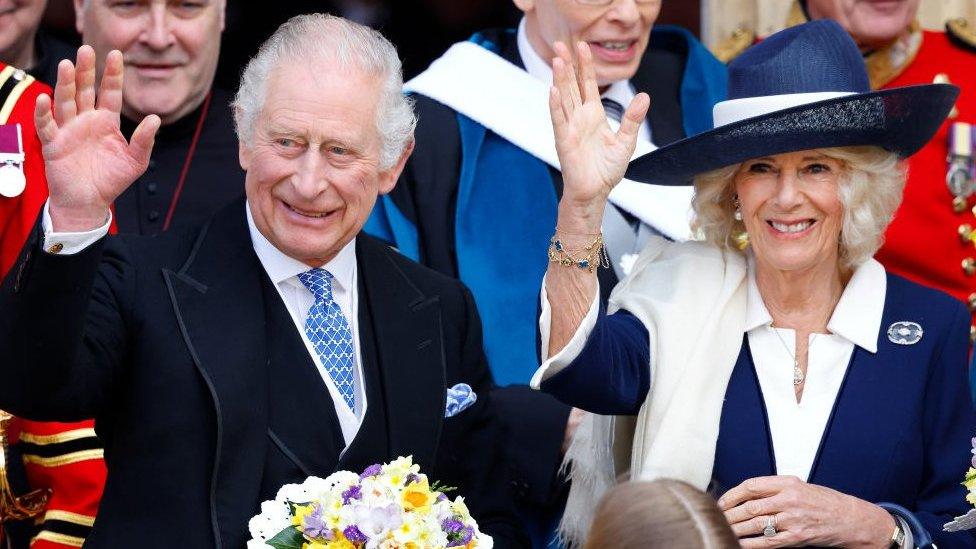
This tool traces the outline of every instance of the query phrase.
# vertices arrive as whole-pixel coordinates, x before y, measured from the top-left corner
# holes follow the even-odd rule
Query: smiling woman
[[[965,492],[951,476],[969,462],[969,438],[976,421],[967,388],[967,310],[951,297],[888,273],[872,257],[899,202],[905,175],[900,162],[923,146],[949,112],[959,90],[942,84],[871,91],[858,47],[835,21],[816,21],[784,30],[746,51],[729,66],[729,99],[714,106],[715,129],[665,146],[628,163],[648,100],[640,96],[630,105],[618,133],[607,128],[588,47],[578,45],[580,84],[567,49],[561,47],[549,104],[565,183],[542,296],[541,333],[543,362],[532,381],[564,402],[594,412],[581,425],[565,459],[572,463],[572,487],[561,527],[568,540],[584,540],[596,499],[623,469],[640,479],[675,478],[722,495],[718,503],[743,547],[841,546],[846,547],[928,547],[934,538],[940,546],[976,547],[972,534],[942,532],[942,524],[966,511]],[[612,295],[605,315],[600,311],[592,262],[600,257],[600,223],[609,192],[624,174],[634,180],[663,185],[695,185],[694,221],[705,242],[651,241]],[[605,415],[637,415],[632,430]],[[732,244],[743,231],[749,236],[745,251]],[[611,458],[629,453],[629,459],[615,465]]]

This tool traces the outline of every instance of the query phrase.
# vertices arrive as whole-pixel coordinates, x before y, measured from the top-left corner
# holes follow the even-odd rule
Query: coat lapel
[[[265,457],[268,406],[267,397],[267,352],[265,344],[264,311],[261,282],[264,272],[252,248],[242,200],[222,209],[201,231],[186,262],[178,271],[164,270],[163,274],[186,346],[213,399],[217,424],[214,470],[210,487],[211,517],[217,547],[234,547],[244,534],[228,530],[228,525],[245,525],[258,501],[259,481]]]
[[[749,478],[776,474],[775,462],[766,410],[751,354],[748,337],[744,334],[740,354],[729,381],[720,422],[719,436],[716,446],[716,457],[713,473],[713,488],[720,495]]]
[[[374,367],[378,377],[378,389],[384,401],[387,419],[390,457],[411,455],[426,470],[433,466],[446,403],[445,368],[440,302],[438,297],[425,295],[392,258],[393,251],[371,237],[360,235],[357,239],[357,255],[361,285],[360,317],[361,327],[368,322],[372,331],[375,353],[366,353],[363,361],[370,361],[370,366],[364,365],[367,371]],[[357,436],[354,446],[361,444],[367,437]],[[355,448],[350,448],[346,455],[356,455]]]
[[[899,365],[883,353],[873,354],[856,346],[853,355],[826,428],[809,479],[811,483],[830,486],[845,493],[873,501],[884,501],[890,499],[890,495],[880,490],[892,484],[891,473],[893,464],[897,463],[896,452],[906,450],[904,442],[907,435],[901,428],[911,424],[903,409],[912,409],[902,404],[898,397],[904,395],[907,383],[897,372]],[[924,363],[924,357],[914,361],[905,361],[909,367]],[[913,350],[896,349],[906,354]]]

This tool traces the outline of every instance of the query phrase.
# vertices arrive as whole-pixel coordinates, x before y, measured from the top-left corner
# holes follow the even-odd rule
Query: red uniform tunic
[[[972,241],[965,241],[958,235],[961,224],[976,227],[976,218],[972,209],[976,202],[976,195],[969,197],[967,207],[958,213],[953,209],[953,197],[946,184],[949,126],[955,121],[976,125],[976,51],[950,41],[945,33],[925,31],[922,43],[915,58],[886,88],[931,83],[937,80],[949,82],[961,88],[961,94],[956,104],[954,116],[945,122],[935,136],[924,148],[909,159],[909,172],[903,200],[885,236],[886,241],[876,258],[889,270],[918,282],[941,289],[970,304],[972,310],[976,305],[976,276],[966,272],[962,263],[968,258],[976,258],[976,249]]]
[[[92,525],[104,485],[106,473],[102,450],[95,436],[92,421],[68,424],[34,422],[21,420],[12,427],[12,439],[18,439],[28,479],[32,488],[49,488],[52,492],[44,515],[39,517],[40,531],[31,544],[32,549],[63,549],[67,547],[80,547]],[[5,275],[15,261],[48,195],[40,143],[36,135],[33,117],[35,102],[38,95],[51,92],[50,88],[19,71],[0,63],[0,124],[20,124],[25,156],[24,171],[27,183],[23,193],[13,198],[0,196],[0,275]]]

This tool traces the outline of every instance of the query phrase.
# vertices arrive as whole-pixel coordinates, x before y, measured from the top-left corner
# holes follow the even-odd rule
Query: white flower
[[[249,532],[255,540],[265,540],[270,539],[286,528],[290,525],[290,514],[288,506],[286,504],[274,501],[266,501],[261,504],[261,513],[251,519],[248,523]]]
[[[275,501],[282,503],[290,502],[295,503],[308,503],[314,499],[304,484],[286,484],[280,488],[276,496]]]
[[[400,527],[403,521],[401,514],[401,505],[394,503],[390,503],[384,506],[378,507],[357,506],[354,511],[353,520],[360,530],[371,540],[382,540],[388,538],[391,531]]]

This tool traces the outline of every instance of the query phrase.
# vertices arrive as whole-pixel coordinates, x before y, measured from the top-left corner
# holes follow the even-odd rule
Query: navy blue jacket
[[[911,510],[940,548],[976,546],[972,533],[942,533],[942,524],[969,510],[961,482],[970,462],[970,439],[976,432],[976,418],[969,396],[967,366],[969,313],[962,304],[945,294],[888,273],[887,292],[876,354],[856,346],[825,431],[808,481],[875,503],[891,502]],[[648,332],[637,318],[625,310],[612,315],[602,315],[579,356],[569,366],[544,382],[541,387],[566,403],[602,414],[635,414],[640,408],[650,385]],[[749,478],[777,474],[764,403],[746,336],[728,385],[721,418],[712,483],[719,494]],[[887,338],[887,327],[898,321],[915,321],[924,328],[924,337],[915,345],[897,345]]]

